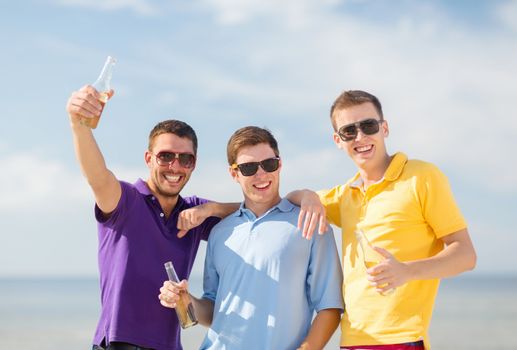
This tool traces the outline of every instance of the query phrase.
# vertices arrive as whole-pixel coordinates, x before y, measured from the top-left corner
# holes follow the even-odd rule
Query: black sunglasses
[[[359,122],[348,124],[341,127],[337,132],[341,139],[346,142],[354,140],[357,136],[359,130],[366,135],[371,135],[375,134],[380,130],[379,125],[385,120],[379,120],[372,118],[366,119]]]
[[[251,176],[256,174],[259,166],[266,172],[272,172],[276,171],[279,167],[279,163],[280,159],[279,157],[273,157],[275,158],[270,158],[263,160],[259,162],[252,162],[237,164],[232,164],[231,167],[233,169],[239,169],[243,176]]]
[[[194,155],[189,153],[164,152],[160,152],[155,155],[158,165],[163,166],[171,166],[177,158],[179,165],[185,168],[192,168],[195,164],[196,159]]]

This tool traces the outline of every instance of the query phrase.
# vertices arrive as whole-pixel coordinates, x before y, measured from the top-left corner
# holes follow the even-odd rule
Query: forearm
[[[85,177],[92,188],[97,187],[107,180],[105,179],[113,175],[111,173],[107,168],[102,154],[93,136],[91,128],[78,124],[77,125],[71,124],[75,153],[82,172]]]
[[[202,205],[208,210],[206,211],[210,214],[206,216],[216,216],[214,217],[224,218],[234,212],[239,208],[240,204],[238,203],[225,203],[213,202],[209,202]]]
[[[120,184],[114,174],[106,167],[104,158],[93,136],[91,129],[82,125],[72,125],[73,139],[76,156],[82,172],[86,178],[94,194],[96,203],[103,213],[110,213],[115,209],[121,196],[121,189]]]
[[[193,305],[195,315],[199,323],[204,326],[210,327],[213,317],[214,302],[211,300],[203,298],[195,298],[194,296],[190,295]]]
[[[301,189],[303,190],[295,190],[288,193],[285,197],[288,200],[292,203],[298,206],[301,206],[302,201],[306,195],[307,197],[315,192],[305,189]]]
[[[476,261],[476,254],[468,233],[465,229],[443,238],[446,246],[441,252],[432,257],[414,261],[410,261],[406,263],[411,279],[417,280],[443,278],[455,276],[465,271],[471,270],[475,267]]]
[[[341,316],[341,311],[338,309],[326,309],[319,312],[313,321],[308,334],[299,348],[299,350],[308,350],[323,349],[325,345],[331,337],[339,324]]]

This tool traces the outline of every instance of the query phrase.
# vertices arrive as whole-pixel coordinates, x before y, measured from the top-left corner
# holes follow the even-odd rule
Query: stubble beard
[[[154,187],[157,193],[158,194],[163,197],[170,199],[177,198],[187,182],[186,182],[176,191],[168,191],[163,188],[158,179],[161,175],[157,173],[151,178],[154,185]]]

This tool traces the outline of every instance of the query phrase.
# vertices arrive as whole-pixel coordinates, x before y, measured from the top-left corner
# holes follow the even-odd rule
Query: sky
[[[65,105],[71,93],[96,79],[108,54],[117,58],[112,84],[116,94],[105,109],[98,128],[94,132],[109,167],[121,179],[132,182],[149,174],[143,159],[149,131],[159,121],[171,118],[184,120],[195,128],[199,139],[198,165],[183,195],[196,195],[219,201],[240,201],[243,195],[228,174],[225,151],[228,138],[237,129],[250,124],[269,128],[278,140],[283,161],[281,195],[298,188],[322,189],[342,184],[355,173],[354,164],[333,144],[328,112],[333,101],[343,90],[358,89],[372,93],[380,99],[391,130],[386,144],[390,153],[402,151],[411,157],[435,163],[448,177],[456,199],[466,219],[478,254],[477,274],[517,273],[517,237],[512,221],[517,215],[517,116],[513,105],[517,99],[517,0],[476,1],[300,0],[174,0],[25,0],[0,3],[0,75],[2,79],[0,90],[3,111],[0,115],[0,254],[0,277],[97,277],[97,238],[93,210],[93,196],[75,160]]]

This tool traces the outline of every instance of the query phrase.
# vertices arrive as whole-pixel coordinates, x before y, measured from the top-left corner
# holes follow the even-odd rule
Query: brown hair
[[[383,120],[383,116],[382,107],[380,102],[377,97],[373,95],[363,91],[359,90],[349,90],[344,92],[340,94],[334,102],[331,108],[330,113],[331,120],[334,130],[337,130],[336,120],[336,116],[337,112],[347,108],[369,102],[373,104],[376,110],[379,115],[381,120]]]
[[[276,140],[269,130],[254,126],[249,126],[238,129],[230,138],[227,145],[227,154],[228,162],[230,166],[235,163],[238,153],[242,148],[259,144],[264,143],[268,144],[273,149],[275,156],[279,157],[279,152],[278,145]]]
[[[194,153],[196,155],[198,146],[197,137],[194,131],[191,126],[186,123],[182,121],[176,120],[167,120],[157,123],[149,135],[149,143],[148,148],[151,152],[153,145],[154,139],[161,134],[170,133],[182,138],[187,138],[192,141]]]

